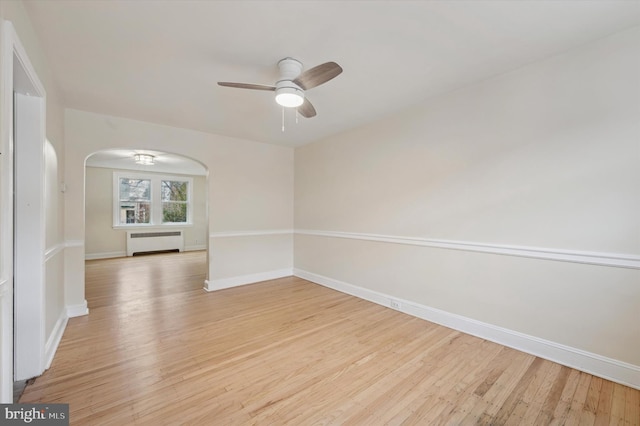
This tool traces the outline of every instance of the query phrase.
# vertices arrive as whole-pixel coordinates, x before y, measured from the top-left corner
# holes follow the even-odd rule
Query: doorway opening
[[[156,150],[123,148],[98,151],[88,156],[85,162],[85,260],[123,258],[139,254],[172,251],[208,251],[208,170],[202,163],[182,155]],[[138,161],[143,156],[144,162]]]

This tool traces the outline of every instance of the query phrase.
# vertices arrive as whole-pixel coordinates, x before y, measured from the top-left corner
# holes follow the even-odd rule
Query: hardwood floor
[[[210,293],[204,292],[205,252],[192,252],[86,262],[86,293],[91,315],[70,320],[51,368],[26,389],[20,402],[70,403],[71,425],[215,425],[334,424],[347,425],[426,424],[541,425],[640,424],[640,392],[542,359],[412,317],[293,277]]]

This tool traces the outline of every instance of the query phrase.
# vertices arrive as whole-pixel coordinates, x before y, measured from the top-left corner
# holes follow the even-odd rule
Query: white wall
[[[84,250],[85,230],[84,204],[85,160],[92,153],[106,149],[124,148],[158,150],[182,155],[200,161],[209,171],[208,197],[209,219],[209,272],[208,281],[212,290],[221,280],[263,277],[276,272],[291,274],[293,258],[291,235],[264,235],[264,230],[291,229],[293,224],[293,149],[216,135],[74,110],[66,110],[65,119],[66,145],[66,162],[65,179],[67,183],[65,227],[67,241],[73,241],[73,255],[66,272],[74,278],[67,286],[67,304],[80,307],[84,302]],[[242,244],[229,244],[218,237],[220,233],[243,231]],[[226,266],[229,262],[241,266],[231,269]]]
[[[128,172],[124,170],[97,167],[86,167],[86,187],[92,189],[85,192],[85,255],[87,259],[105,258],[126,256],[126,229],[113,229],[113,172]],[[192,224],[178,228],[184,231],[185,250],[205,250],[208,237],[207,231],[206,202],[207,198],[206,177],[193,175],[169,174],[173,176],[185,176],[193,179],[192,197]],[[144,171],[148,175],[158,174]],[[162,176],[168,173],[161,173]]]
[[[640,28],[634,28],[551,58],[437,98],[370,125],[295,150],[295,266],[299,274],[388,303],[390,297],[402,299],[413,309],[454,318],[469,326],[479,320],[494,332],[499,327],[554,344],[555,350],[565,345],[572,354],[587,355],[623,371],[621,380],[640,388],[640,190]]]

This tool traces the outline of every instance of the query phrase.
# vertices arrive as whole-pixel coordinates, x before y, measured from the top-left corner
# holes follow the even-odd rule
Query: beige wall
[[[295,228],[314,231],[296,234],[294,266],[298,269],[384,295],[395,297],[631,364],[640,367],[640,272],[637,268],[640,251],[640,124],[640,28],[635,28],[438,98],[359,129],[295,149]],[[573,254],[586,261],[590,252],[606,257],[631,258],[632,268],[580,264],[557,260],[508,256],[497,253],[504,249],[538,248],[557,257]],[[436,244],[454,243],[456,250],[368,240],[362,233],[414,238]],[[488,253],[465,249],[465,244],[488,247]],[[353,233],[341,238],[326,233],[339,231]]]
[[[85,192],[85,258],[95,258],[118,257],[126,255],[126,229],[113,229],[113,172],[127,172],[122,170],[94,167],[86,167],[86,187],[92,189]],[[185,250],[204,249],[208,238],[207,231],[206,202],[207,198],[206,176],[189,176],[193,179],[192,205],[193,209],[193,225],[181,228],[184,232]],[[170,174],[176,176],[187,176],[178,174]]]
[[[200,161],[209,171],[207,200],[209,212],[209,247],[217,247],[209,252],[209,281],[228,278],[229,264],[240,265],[232,271],[237,276],[255,276],[285,269],[291,270],[293,261],[293,247],[260,232],[266,230],[293,228],[293,149],[216,135],[74,110],[66,110],[65,119],[66,142],[67,146],[65,176],[68,187],[65,197],[66,209],[65,219],[67,240],[79,243],[73,254],[74,279],[67,288],[67,303],[72,305],[84,303],[83,261],[85,254],[80,244],[85,238],[84,196],[85,192],[85,158],[99,150],[124,148],[156,150],[179,154]],[[243,237],[243,244],[217,244],[217,234],[226,232],[243,232],[251,235]]]

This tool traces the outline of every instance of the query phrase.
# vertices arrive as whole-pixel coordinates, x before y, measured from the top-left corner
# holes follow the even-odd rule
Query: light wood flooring
[[[630,388],[388,309],[293,277],[209,293],[202,290],[205,273],[205,252],[192,252],[86,262],[86,293],[91,315],[70,320],[51,368],[26,388],[20,402],[70,403],[71,425],[315,425],[457,424],[570,425],[640,425],[640,391]]]

